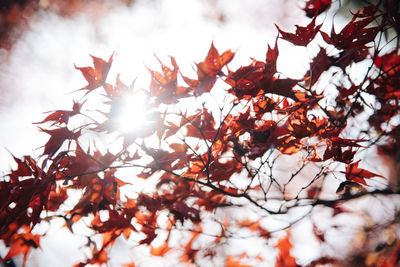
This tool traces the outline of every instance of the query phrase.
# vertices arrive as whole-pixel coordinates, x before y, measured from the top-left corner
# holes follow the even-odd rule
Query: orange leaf
[[[168,247],[168,243],[167,241],[165,242],[161,246],[154,248],[155,247],[151,247],[150,253],[152,254],[150,255],[156,256],[160,256],[160,257],[165,255],[165,254],[172,248]]]
[[[11,245],[9,250],[7,254],[4,258],[5,261],[10,259],[20,254],[23,254],[23,265],[25,265],[27,258],[28,254],[32,248],[36,248],[40,247],[40,235],[34,235],[31,233],[23,233],[21,234],[17,234],[12,237]]]
[[[219,55],[219,54],[213,43],[212,43],[207,56],[203,62],[197,64],[198,69],[197,73],[198,73],[199,80],[201,80],[206,76],[213,77],[219,74],[220,74],[222,67],[229,63],[233,58],[234,54],[231,50],[226,51],[221,55]]]
[[[290,241],[290,233],[288,230],[286,237],[282,238],[283,239],[278,240],[276,247],[279,251],[275,267],[297,267],[296,260],[293,256],[290,255],[290,250],[292,249],[292,245]]]
[[[352,164],[347,165],[345,174],[348,181],[351,181],[367,185],[366,181],[365,183],[365,178],[379,177],[384,178],[383,176],[382,176],[366,170],[364,169],[358,168],[358,167],[360,160]]]

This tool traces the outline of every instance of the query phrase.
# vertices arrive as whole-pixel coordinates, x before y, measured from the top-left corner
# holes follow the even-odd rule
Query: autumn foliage
[[[353,254],[322,254],[306,263],[298,262],[292,248],[296,246],[291,232],[298,222],[308,221],[312,224],[314,241],[322,247],[328,242],[323,229],[323,223],[340,215],[358,216],[356,204],[363,199],[379,199],[383,202],[398,202],[399,156],[400,55],[398,45],[399,14],[392,12],[396,1],[380,1],[352,13],[352,17],[341,30],[333,24],[324,30],[323,12],[330,8],[331,1],[306,1],[305,12],[311,18],[307,26],[297,26],[295,32],[288,32],[278,26],[276,42],[266,46],[266,57],[235,69],[229,66],[236,56],[234,51],[219,52],[213,42],[203,61],[194,65],[195,73],[182,73],[174,57],[170,57],[168,63],[160,61],[160,70],[148,69],[152,80],[148,88],[143,90],[126,84],[117,76],[115,83],[108,78],[115,54],[105,60],[91,55],[93,66],[75,66],[87,81],[78,91],[70,110],[54,110],[38,120],[39,130],[49,136],[38,158],[26,155],[20,158],[13,156],[15,167],[0,182],[0,238],[9,249],[4,261],[22,253],[25,262],[31,250],[38,248],[45,233],[36,231],[36,226],[61,219],[73,235],[83,223],[87,229],[87,247],[92,253],[76,266],[108,263],[110,249],[117,239],[124,239],[137,246],[147,246],[151,257],[167,257],[173,253],[177,261],[204,266],[252,266],[265,264],[265,255],[238,248],[238,253],[228,253],[229,241],[238,238],[257,238],[275,253],[275,266],[322,266],[328,264],[340,266],[358,261],[368,266],[398,266],[400,247],[398,231],[399,215],[397,205],[387,217],[369,223],[362,231],[364,240]],[[279,45],[284,42],[304,48],[304,53],[312,45],[319,47],[310,59],[308,69],[301,78],[289,78],[278,70]],[[144,94],[147,107],[140,116],[145,118],[145,124],[122,131],[118,119],[124,100],[129,94],[136,98],[139,93]],[[366,161],[371,154],[390,163],[391,177]],[[391,237],[374,245],[378,235],[392,231]],[[132,114],[127,124],[136,124],[138,114]],[[277,224],[270,221],[286,218]]]

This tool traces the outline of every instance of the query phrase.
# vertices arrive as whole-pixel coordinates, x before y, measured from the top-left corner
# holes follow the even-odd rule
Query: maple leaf
[[[100,162],[96,160],[78,144],[74,152],[75,155],[68,155],[68,157],[64,157],[65,161],[63,163],[63,172],[58,176],[65,178],[66,176],[65,185],[68,181],[68,180],[72,179],[80,174],[85,173],[87,170],[92,169],[100,168]],[[74,185],[78,186],[79,181]],[[62,166],[57,166],[60,167]]]
[[[177,76],[179,68],[174,57],[170,58],[173,69],[172,69],[165,65],[156,57],[161,65],[162,73],[155,71],[149,69],[151,74],[152,78],[150,86],[150,91],[151,95],[155,96],[157,100],[161,103],[165,103],[169,104],[178,102],[178,99],[190,96],[189,94],[189,88],[177,85]]]
[[[311,85],[314,85],[319,79],[322,73],[327,70],[332,66],[332,59],[328,56],[325,48],[320,48],[319,52],[318,53],[312,60],[310,64],[310,68],[307,72],[305,76],[305,77],[309,77],[311,80]]]
[[[303,138],[307,136],[311,136],[315,135],[319,133],[319,131],[324,130],[326,127],[327,121],[323,118],[321,119],[317,117],[313,116],[311,120],[308,118],[312,116],[307,116],[307,114],[303,113],[304,111],[300,110],[299,112],[295,112],[292,116],[288,121],[288,128],[293,133],[291,134],[297,138]]]
[[[155,234],[155,229],[153,228],[148,227],[144,227],[142,230],[142,232],[147,236],[144,239],[139,241],[139,244],[151,244],[151,243],[157,236],[156,232]]]
[[[322,25],[323,24],[317,25],[315,23],[316,17],[314,17],[310,23],[305,27],[303,27],[296,25],[296,29],[295,34],[282,31],[277,25],[275,25],[282,36],[281,38],[295,45],[302,46],[306,46],[314,39],[316,35],[319,31]]]
[[[46,144],[45,143],[43,155],[49,155],[50,157],[54,155],[54,154],[61,146],[64,142],[64,141],[74,139],[76,140],[80,135],[80,131],[76,132],[71,131],[66,127],[59,128],[51,130],[45,129],[38,127],[41,131],[46,133],[50,135],[50,137]]]
[[[29,232],[27,233],[16,234],[12,237],[10,249],[7,254],[2,260],[2,261],[6,261],[20,254],[23,254],[23,266],[25,266],[27,259],[27,257],[29,253],[32,248],[39,248],[40,246],[40,240],[41,236],[39,235],[35,235]]]
[[[165,255],[165,254],[171,250],[172,249],[168,246],[168,242],[166,240],[161,246],[157,247],[151,247],[150,251],[151,255],[161,257]]]
[[[238,162],[236,160],[232,160],[225,163],[222,163],[217,160],[217,161],[212,162],[209,167],[210,177],[211,181],[218,181],[229,180],[234,173],[238,173],[242,170],[242,165]]]
[[[83,103],[76,102],[74,101],[73,105],[72,110],[60,110],[52,111],[52,113],[47,116],[43,121],[34,123],[35,124],[40,124],[51,121],[54,122],[50,125],[52,126],[63,123],[67,124],[70,118],[71,117],[80,113],[81,108],[83,104]]]
[[[329,159],[332,158],[337,161],[345,163],[350,163],[353,159],[354,156],[356,152],[357,151],[353,151],[352,148],[347,149],[347,150],[344,151],[343,152],[341,147],[336,145],[332,145],[327,147],[324,153],[323,158],[324,161]]]
[[[171,208],[171,213],[174,214],[175,218],[183,223],[185,220],[189,219],[194,222],[200,222],[200,211],[192,207],[189,207],[184,201],[180,200],[179,200],[174,203],[172,210]]]
[[[230,50],[225,51],[221,56],[212,42],[210,48],[206,57],[204,61],[196,64],[197,68],[197,72],[198,80],[194,80],[186,77],[182,75],[185,82],[189,85],[191,89],[195,90],[195,94],[198,95],[211,90],[216,80],[216,76],[222,74],[222,68],[228,64],[233,58],[235,53]]]
[[[360,62],[369,56],[367,44],[373,42],[376,36],[382,29],[382,25],[366,28],[371,23],[378,17],[374,16],[371,16],[358,20],[360,9],[353,17],[349,23],[337,34],[333,24],[330,35],[320,30],[320,32],[325,42],[334,46],[339,50],[340,50],[339,55],[335,60],[335,65],[340,67],[344,70],[352,62]]]
[[[199,80],[203,80],[206,76],[211,77],[215,77],[215,76],[220,74],[221,73],[221,69],[233,59],[234,55],[234,53],[230,50],[226,51],[221,55],[220,56],[212,41],[210,48],[206,57],[204,61],[197,64],[197,72]]]
[[[113,59],[114,53],[112,53],[108,60],[109,61],[106,61],[98,57],[96,57],[92,55],[90,55],[93,61],[93,66],[95,67],[79,67],[75,66],[76,69],[80,70],[82,74],[89,84],[79,90],[89,90],[86,94],[95,89],[105,84],[109,70],[110,70]]]
[[[288,97],[296,101],[298,100],[298,99],[295,92],[292,88],[300,81],[298,80],[290,79],[286,78],[288,79],[273,79],[272,82],[271,82],[266,85],[262,85],[262,88],[265,93],[270,93],[282,96]]]
[[[148,210],[153,212],[147,213],[140,211],[135,210],[134,216],[139,224],[143,226],[142,227],[141,231],[146,237],[138,242],[140,243],[138,244],[151,244],[151,243],[157,236],[157,234],[155,233],[157,221],[157,215],[155,212],[159,207],[150,207],[150,205],[148,206],[144,206],[149,209]],[[143,202],[143,197],[147,195],[141,194],[137,203],[138,207],[139,205],[140,207]],[[147,199],[151,201],[153,199],[149,196],[147,196],[148,197]],[[152,208],[156,209],[152,211],[151,208]]]
[[[20,177],[25,177],[30,176],[36,172],[41,169],[36,165],[36,162],[29,156],[24,156],[22,160],[18,158],[11,154],[14,160],[17,164],[17,168],[16,170],[12,170],[8,177],[10,177],[12,182],[18,182]]]
[[[252,97],[259,97],[267,93],[288,97],[294,100],[298,100],[294,91],[293,88],[300,80],[296,80],[287,78],[283,79],[276,78],[273,76],[277,73],[277,69],[276,65],[279,54],[279,50],[277,44],[277,38],[274,46],[272,49],[268,44],[268,49],[266,55],[266,59],[265,63],[260,61],[253,61],[249,66],[241,67],[235,72],[231,71],[224,81],[233,87],[229,91],[240,99],[246,99]]]
[[[375,16],[369,17],[356,21],[357,15],[360,11],[358,11],[353,17],[351,21],[347,24],[342,29],[339,33],[336,33],[334,25],[333,24],[330,35],[324,32],[320,31],[323,38],[326,43],[334,45],[338,49],[346,50],[345,51],[346,54],[352,53],[353,54],[355,50],[362,48],[366,44],[373,41],[376,35],[382,27],[380,26],[365,28],[377,18]]]
[[[115,85],[112,85],[108,83],[103,84],[103,87],[106,93],[106,95],[110,100],[120,99],[124,97],[131,92],[134,87],[136,80],[135,78],[129,86],[122,82],[120,78],[120,74],[117,74]]]
[[[101,233],[114,233],[115,237],[111,236],[108,236],[106,241],[113,240],[120,235],[123,234],[127,237],[129,237],[131,230],[136,230],[131,223],[131,218],[132,220],[133,214],[129,215],[124,212],[118,212],[114,210],[109,210],[109,217],[107,221],[101,221],[99,216],[95,217],[95,218],[92,222],[92,229],[99,231]]]
[[[254,60],[250,65],[244,67],[240,67],[238,70],[229,72],[227,77],[224,81],[233,87],[228,91],[240,99],[245,99],[259,95],[261,88],[257,86],[257,82],[263,77],[262,71],[265,64],[264,62]],[[271,80],[273,78],[269,75]]]
[[[261,118],[265,113],[273,111],[277,105],[277,103],[271,98],[264,96],[257,100],[258,101],[253,100],[253,107],[255,112],[257,116],[257,118]]]
[[[74,212],[82,214],[96,213],[100,210],[107,209],[107,205],[116,205],[119,200],[120,196],[119,197],[120,192],[119,188],[128,184],[114,177],[115,169],[111,169],[104,172],[104,178],[102,179],[96,174],[79,175],[78,178],[73,185],[70,186],[73,188],[79,188],[84,189],[84,193],[74,208]],[[113,225],[114,220],[110,220],[106,225],[110,224]],[[124,224],[123,220],[120,218],[120,225]],[[117,215],[113,216],[117,218]]]
[[[10,177],[11,177],[10,181],[0,181],[0,192],[2,196],[0,200],[0,205],[2,208],[0,212],[0,236],[8,235],[12,236],[17,230],[25,225],[30,225],[32,227],[40,221],[40,214],[46,207],[49,193],[54,181],[52,174],[48,174],[38,167],[36,161],[26,155],[23,159],[23,161],[19,160],[19,165],[16,173],[30,176],[32,177],[17,177],[11,172]],[[9,207],[10,203],[14,203],[14,207]]]
[[[274,48],[271,48],[269,44],[268,45],[268,49],[266,55],[266,62],[264,68],[264,73],[266,73],[272,75],[271,77],[275,74],[277,70],[276,67],[276,63],[279,55],[279,51],[277,43],[278,39],[279,38],[276,38]]]
[[[187,125],[187,136],[195,137],[198,138],[202,139],[204,138],[208,140],[212,140],[214,139],[216,134],[217,134],[217,129],[215,129],[215,127],[216,123],[212,114],[208,109],[204,107],[201,111],[192,116],[187,118],[187,121],[190,121],[190,124]]]
[[[346,179],[349,181],[351,181],[365,185],[367,185],[367,184],[365,180],[374,177],[378,177],[385,178],[382,176],[358,167],[360,160],[356,162],[346,166],[346,171],[341,173],[345,173]]]

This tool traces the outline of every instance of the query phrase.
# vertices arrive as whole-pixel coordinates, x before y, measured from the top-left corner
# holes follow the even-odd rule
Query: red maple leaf
[[[172,69],[165,65],[156,57],[161,65],[162,73],[157,71],[149,70],[152,76],[150,87],[150,91],[151,95],[156,96],[157,100],[161,103],[177,103],[180,98],[188,97],[189,87],[177,86],[177,76],[179,69],[176,62],[175,58],[173,57],[170,58],[173,69]]]
[[[205,76],[211,77],[215,77],[215,76],[220,74],[221,73],[221,69],[233,59],[234,55],[234,54],[231,50],[225,51],[221,56],[215,47],[213,43],[211,43],[211,46],[206,57],[204,61],[197,64],[197,72],[199,80],[201,80],[205,78]]]
[[[54,122],[50,125],[52,126],[63,123],[67,124],[70,118],[71,117],[80,113],[81,108],[83,104],[83,103],[76,102],[74,101],[73,105],[72,110],[60,110],[52,111],[52,113],[47,116],[43,121],[34,123],[35,124],[40,124],[51,121]]]
[[[40,170],[38,166],[37,168],[36,162],[34,162],[30,156],[24,156],[22,160],[12,155],[14,159],[17,164],[17,168],[16,170],[12,170],[10,174],[9,175],[11,179],[12,182],[18,182],[20,177],[24,177],[31,176],[35,171]]]
[[[43,155],[46,155],[53,156],[54,154],[66,140],[77,139],[80,135],[80,131],[76,132],[71,131],[66,127],[59,128],[51,130],[47,129],[44,129],[39,127],[40,130],[50,135],[50,138],[46,144],[45,143]]]
[[[320,50],[317,55],[313,58],[311,63],[310,64],[310,70],[306,73],[305,77],[309,78],[311,81],[311,85],[314,85],[319,79],[319,78],[323,72],[329,69],[332,65],[332,61],[330,57],[329,57],[325,48],[320,48]]]
[[[345,174],[348,181],[351,181],[367,185],[366,181],[364,180],[367,178],[378,177],[385,178],[382,176],[358,167],[360,160],[356,162],[348,165],[347,165]]]
[[[279,50],[277,44],[277,38],[274,46],[272,49],[268,44],[268,50],[266,54],[265,64],[264,62],[254,60],[249,66],[241,67],[236,71],[230,71],[225,81],[225,82],[232,86],[232,87],[229,91],[240,99],[254,97],[263,95],[265,93],[270,93],[291,98],[294,100],[298,100],[292,88],[300,81],[287,78],[281,79],[274,77],[277,72],[277,68],[276,65],[279,54]]]
[[[354,53],[354,50],[360,49],[366,44],[373,41],[377,33],[381,30],[381,26],[365,28],[377,18],[375,16],[369,17],[356,21],[356,20],[360,11],[353,15],[352,20],[338,33],[336,33],[334,25],[332,25],[331,34],[329,35],[326,33],[321,31],[321,35],[326,43],[334,45],[338,49],[342,49],[346,51],[346,54]]]
[[[113,52],[107,62],[100,58],[90,55],[93,61],[94,68],[92,67],[79,67],[75,66],[76,69],[80,70],[82,74],[89,84],[81,89],[81,90],[85,90],[84,89],[88,90],[87,94],[88,93],[93,90],[100,86],[104,85],[113,60],[114,53]]]
[[[305,27],[303,27],[296,25],[296,29],[295,33],[290,33],[282,31],[277,25],[275,25],[282,36],[281,38],[295,45],[302,46],[307,46],[315,37],[322,25],[323,24],[317,25],[315,23],[316,17],[314,17],[310,23]]]
[[[195,93],[198,95],[211,90],[216,80],[216,76],[222,74],[222,68],[228,64],[234,57],[234,53],[230,50],[225,51],[221,56],[212,42],[211,46],[206,57],[204,61],[196,64],[197,66],[197,72],[198,80],[194,80],[186,77],[182,75],[182,77],[186,83],[190,86],[191,89],[195,90]]]

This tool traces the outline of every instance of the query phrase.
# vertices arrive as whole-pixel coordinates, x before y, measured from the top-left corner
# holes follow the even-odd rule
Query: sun
[[[122,99],[119,105],[118,111],[116,115],[116,125],[119,131],[126,133],[134,132],[142,130],[146,125],[148,121],[149,106],[147,104],[148,98],[145,92],[141,91],[136,91],[132,93],[125,95]]]

